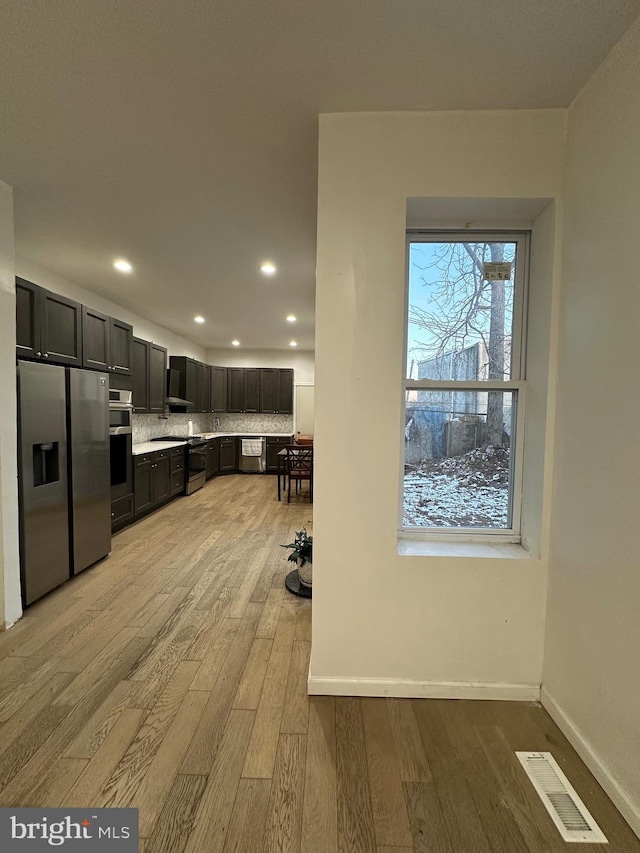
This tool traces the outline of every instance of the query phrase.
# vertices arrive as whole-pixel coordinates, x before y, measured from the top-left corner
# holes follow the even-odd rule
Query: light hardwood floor
[[[581,852],[635,853],[640,845],[543,709],[530,703],[306,697],[306,681],[311,639],[311,603],[287,594],[282,582],[290,566],[280,545],[312,517],[307,500],[277,503],[274,477],[244,476],[218,477],[196,494],[176,501],[114,537],[112,556],[30,608],[21,622],[0,637],[0,806],[138,806],[143,853],[300,851],[306,853],[536,853],[566,849],[515,758],[514,750],[551,750],[609,838],[609,846],[581,845]]]

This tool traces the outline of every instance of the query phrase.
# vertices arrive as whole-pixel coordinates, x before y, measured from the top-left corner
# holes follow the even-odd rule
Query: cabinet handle
[[[111,515],[112,518],[115,517],[115,512],[112,512]]]
[[[48,353],[44,353],[44,357],[47,358],[49,357],[49,354]]]
[[[37,351],[36,354],[38,357],[42,356],[42,353],[39,351]]]

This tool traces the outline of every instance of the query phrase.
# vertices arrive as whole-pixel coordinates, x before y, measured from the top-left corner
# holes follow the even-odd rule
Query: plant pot
[[[305,561],[304,565],[301,565],[301,561],[297,559],[296,563],[298,568],[298,574],[301,585],[310,588],[312,587],[312,563],[308,561]]]

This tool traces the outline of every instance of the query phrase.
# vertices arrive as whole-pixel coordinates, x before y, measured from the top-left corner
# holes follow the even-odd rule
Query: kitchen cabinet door
[[[199,411],[206,413],[210,412],[211,406],[210,398],[211,390],[211,367],[203,363],[202,368],[201,397],[201,401],[202,407]]]
[[[227,367],[211,366],[211,393],[210,406],[211,412],[227,412]]]
[[[154,506],[164,501],[170,497],[170,461],[168,452],[163,452],[155,455],[154,462],[152,466],[153,492],[153,500]]]
[[[162,414],[165,410],[166,389],[167,379],[167,350],[153,343],[149,343],[149,412]]]
[[[149,405],[149,342],[135,337],[132,340],[132,400],[135,413],[146,413],[150,412]]]
[[[137,516],[149,510],[153,507],[153,473],[151,457],[142,461],[134,461],[134,511]]]
[[[228,400],[227,405],[227,411],[231,413],[238,413],[244,411],[244,368],[228,368],[227,373]]]
[[[244,398],[244,404],[243,411],[249,413],[256,413],[260,411],[260,369],[256,368],[244,368],[243,384]]]
[[[216,475],[220,473],[220,443],[219,439],[213,439],[212,456],[212,475]]]
[[[133,327],[125,322],[113,318],[109,318],[110,354],[110,365],[112,370],[118,373],[127,375],[131,373],[132,355]]]
[[[277,369],[276,412],[280,414],[293,414],[293,399],[294,373],[293,369]]]
[[[277,472],[278,468],[278,453],[287,446],[285,445],[292,443],[292,436],[287,436],[281,437],[266,437],[266,470],[269,472]]]
[[[219,464],[220,473],[236,472],[238,468],[237,437],[229,438],[219,439],[220,445],[220,466]]]
[[[195,363],[195,386],[196,390],[195,401],[195,412],[204,412],[204,364],[197,361]]]
[[[65,365],[83,366],[82,337],[82,307],[79,303],[45,290],[41,289],[40,303],[41,345],[42,356],[52,362]]]
[[[109,328],[110,318],[106,315],[82,305],[83,348],[83,367],[106,371],[109,370],[111,365],[109,345]]]
[[[196,362],[192,359],[186,359],[185,368],[185,399],[190,403],[187,407],[187,412],[195,412],[197,408],[198,396],[197,375]]]
[[[219,469],[219,443],[217,439],[211,439],[207,445],[206,470],[206,475],[207,479],[213,476]],[[216,456],[217,458],[217,465],[216,462]]]
[[[41,288],[26,280],[16,277],[16,354],[18,358],[39,358],[41,354],[40,333],[40,327],[38,313],[38,305]]]
[[[263,369],[260,370],[260,411],[263,413],[275,413],[277,410],[277,393],[278,371],[275,369]]]

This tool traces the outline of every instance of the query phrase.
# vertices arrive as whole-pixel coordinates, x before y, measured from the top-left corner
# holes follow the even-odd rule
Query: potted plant
[[[313,537],[308,535],[306,527],[303,527],[301,531],[296,531],[294,542],[280,546],[292,550],[288,557],[288,561],[294,562],[297,566],[300,584],[308,588],[312,588],[312,559]]]

